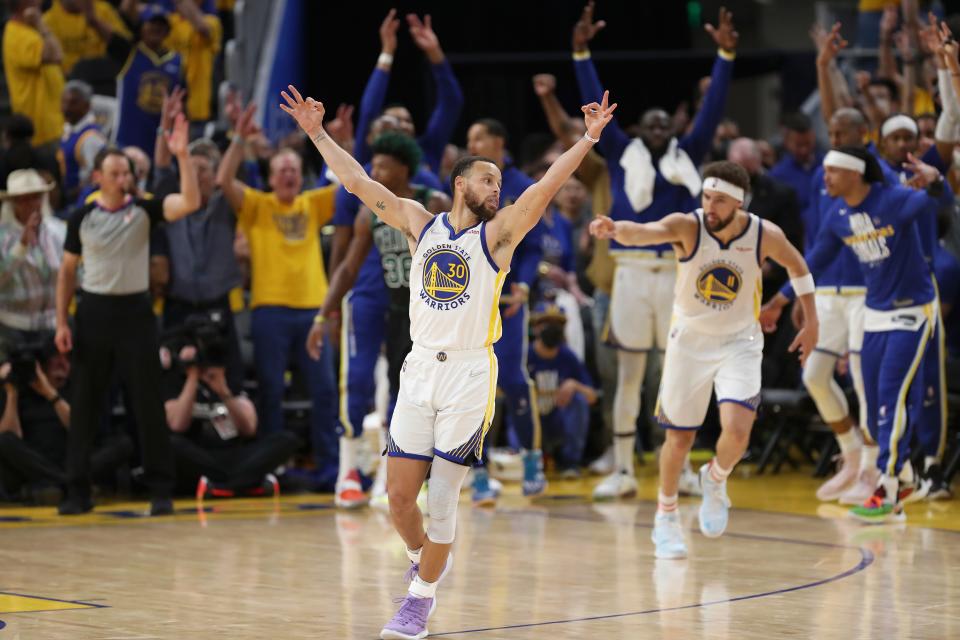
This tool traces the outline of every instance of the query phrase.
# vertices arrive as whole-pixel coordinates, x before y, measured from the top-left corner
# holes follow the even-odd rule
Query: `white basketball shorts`
[[[858,353],[862,349],[864,325],[865,296],[861,294],[849,295],[817,290],[815,300],[820,329],[819,338],[816,349],[841,358],[848,352]]]
[[[498,371],[497,360],[492,347],[473,350],[455,351],[435,351],[414,345],[402,366],[398,399],[389,428],[386,455],[431,461],[435,455],[462,465],[470,465],[481,456],[484,437],[492,421]]]
[[[698,429],[706,416],[712,392],[715,388],[718,403],[731,402],[756,410],[759,405],[761,386],[761,365],[764,340],[759,324],[729,335],[710,335],[696,332],[688,328],[676,326],[671,329],[667,344],[656,415],[662,427],[676,429]]]
[[[616,267],[607,324],[604,336],[605,343],[616,348],[627,351],[647,351],[655,348],[664,349],[671,322],[676,274],[676,268],[673,258],[666,260],[654,257],[645,258],[638,256],[625,255],[616,257]]]

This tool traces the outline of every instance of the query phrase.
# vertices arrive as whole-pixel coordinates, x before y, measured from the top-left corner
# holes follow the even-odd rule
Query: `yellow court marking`
[[[94,608],[99,608],[100,605],[79,602],[75,602],[0,592],[0,614],[37,612]]]

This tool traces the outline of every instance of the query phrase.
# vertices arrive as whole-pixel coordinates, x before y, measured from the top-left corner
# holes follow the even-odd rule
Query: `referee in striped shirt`
[[[99,425],[112,377],[116,372],[130,400],[139,431],[144,480],[151,494],[151,515],[165,515],[173,512],[174,459],[160,393],[161,374],[157,327],[148,290],[150,231],[161,222],[178,220],[200,209],[201,200],[196,174],[188,155],[188,124],[182,115],[178,115],[172,131],[166,133],[168,147],[177,159],[180,169],[180,192],[158,200],[141,200],[130,195],[134,181],[128,160],[119,149],[107,148],[98,155],[93,177],[100,183],[100,197],[77,211],[68,222],[64,254],[57,285],[56,344],[61,353],[73,352],[73,398],[67,462],[67,490],[58,512],[62,515],[82,514],[93,509],[90,486],[90,447]],[[75,334],[68,325],[68,307],[77,287],[77,267],[82,257],[85,270],[75,318]]]

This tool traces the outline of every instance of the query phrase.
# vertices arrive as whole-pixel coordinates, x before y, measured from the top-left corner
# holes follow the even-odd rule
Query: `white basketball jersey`
[[[501,337],[501,323],[499,301],[502,286],[508,272],[499,270],[493,260],[485,242],[485,222],[455,233],[446,212],[434,217],[421,233],[410,270],[410,305],[411,337],[414,344],[428,349],[457,351],[489,347]]]
[[[678,261],[673,310],[676,323],[702,333],[718,335],[737,332],[757,323],[762,295],[762,274],[760,265],[761,219],[750,213],[747,225],[741,234],[724,245],[706,229],[702,208],[694,212],[698,222],[698,241],[691,256]]]

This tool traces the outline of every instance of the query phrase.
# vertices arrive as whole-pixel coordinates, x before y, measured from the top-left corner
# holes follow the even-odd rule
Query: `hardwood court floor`
[[[478,510],[461,501],[454,569],[439,590],[439,606],[429,625],[434,637],[483,638],[805,639],[960,638],[960,507],[955,502],[911,505],[908,525],[862,527],[844,519],[838,507],[819,507],[811,497],[817,482],[800,473],[775,476],[731,479],[733,510],[727,535],[711,541],[696,532],[696,499],[684,500],[681,509],[689,529],[690,559],[683,561],[655,561],[649,539],[655,482],[645,478],[639,501],[594,505],[584,499],[596,479],[551,484],[549,499],[530,503],[512,485],[496,511]],[[408,562],[386,516],[372,509],[347,513],[334,510],[327,495],[208,503],[199,513],[193,502],[178,502],[178,515],[161,520],[138,517],[145,504],[108,505],[87,516],[59,519],[51,508],[0,509],[0,639],[297,638],[375,638],[406,590],[401,578]]]

